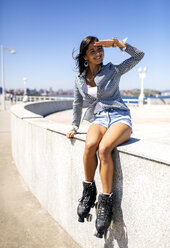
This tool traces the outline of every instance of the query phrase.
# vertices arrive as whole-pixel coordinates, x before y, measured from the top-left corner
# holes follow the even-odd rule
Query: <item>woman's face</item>
[[[89,65],[90,63],[92,64],[94,64],[98,65],[102,63],[103,59],[103,54],[104,54],[102,46],[94,46],[95,42],[93,43],[91,43],[88,48],[86,52],[86,56],[85,54],[84,59],[88,61]]]

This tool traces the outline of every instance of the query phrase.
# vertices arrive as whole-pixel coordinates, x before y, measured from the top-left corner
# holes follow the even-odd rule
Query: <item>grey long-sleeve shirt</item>
[[[84,71],[81,75],[77,75],[75,81],[74,91],[73,112],[73,120],[72,124],[75,128],[79,128],[80,123],[81,119],[82,113],[83,100],[87,101],[90,105],[84,115],[83,119],[92,122],[94,119],[94,109],[97,102],[100,102],[100,106],[101,106],[103,110],[110,109],[114,109],[129,110],[125,103],[123,101],[119,89],[119,85],[120,79],[123,74],[127,72],[135,66],[143,57],[145,53],[126,43],[126,47],[125,51],[132,56],[118,65],[114,65],[111,63],[105,64],[107,65],[102,65],[96,76],[94,80],[96,84],[97,88],[97,97],[93,97],[84,91],[84,86],[86,82],[85,76],[87,71]]]

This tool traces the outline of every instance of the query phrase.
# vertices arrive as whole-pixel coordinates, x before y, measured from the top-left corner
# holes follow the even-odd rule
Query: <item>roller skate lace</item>
[[[112,203],[112,195],[111,195],[107,198],[103,198],[101,199],[99,204],[98,209],[97,215],[100,220],[107,220],[105,219],[109,218],[110,215],[112,211],[111,205],[112,207],[111,201]]]
[[[80,197],[79,201],[84,207],[88,207],[89,205],[89,203],[91,199],[92,192],[94,187],[90,185],[89,187],[84,190],[83,189],[83,194],[81,198]]]

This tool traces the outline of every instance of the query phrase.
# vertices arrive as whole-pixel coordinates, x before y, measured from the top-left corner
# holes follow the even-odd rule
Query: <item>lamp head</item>
[[[16,52],[13,48],[11,51],[12,54],[16,54]]]
[[[25,76],[23,79],[24,82],[28,80],[27,79]]]
[[[143,70],[145,71],[143,72],[147,72],[147,67],[145,66]]]
[[[142,72],[142,68],[140,66],[138,69],[139,74],[140,73]]]

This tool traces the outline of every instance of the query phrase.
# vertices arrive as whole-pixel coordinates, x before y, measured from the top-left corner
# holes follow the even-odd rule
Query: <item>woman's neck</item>
[[[89,63],[89,67],[87,73],[92,77],[94,77],[97,73],[99,69],[100,65],[90,65]]]

